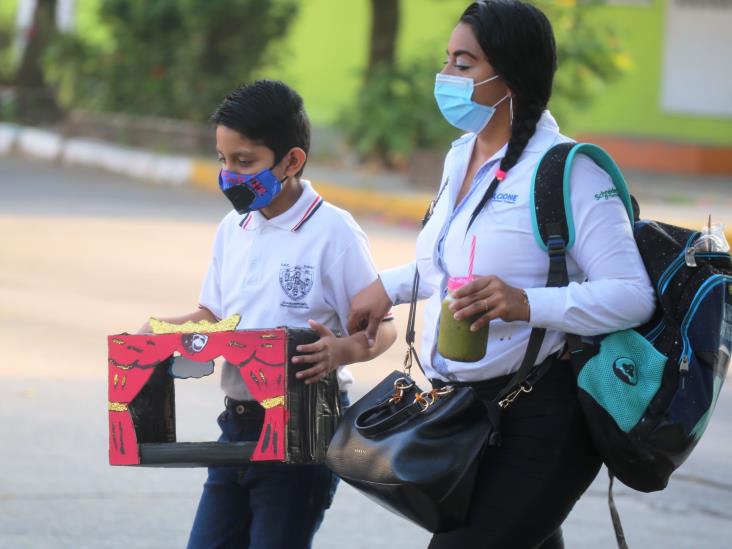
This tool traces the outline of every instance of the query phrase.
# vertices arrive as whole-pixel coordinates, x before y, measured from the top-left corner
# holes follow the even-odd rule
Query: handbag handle
[[[443,388],[424,392],[415,391],[414,402],[400,408],[395,412],[391,413],[382,419],[378,419],[383,412],[392,410],[392,399],[386,400],[366,410],[359,415],[354,422],[355,428],[365,436],[374,436],[393,428],[407,421],[416,415],[426,412],[439,401],[453,392],[455,387],[447,386]]]

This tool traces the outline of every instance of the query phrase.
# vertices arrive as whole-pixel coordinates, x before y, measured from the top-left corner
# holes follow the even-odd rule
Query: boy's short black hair
[[[282,82],[271,80],[259,80],[250,84],[242,85],[227,96],[217,108],[211,117],[211,121],[216,125],[220,124],[238,132],[244,136],[267,147],[274,152],[275,163],[279,162],[290,149],[299,147],[309,154],[310,140],[310,123],[304,108],[303,101],[299,94]],[[303,174],[301,169],[297,176]]]

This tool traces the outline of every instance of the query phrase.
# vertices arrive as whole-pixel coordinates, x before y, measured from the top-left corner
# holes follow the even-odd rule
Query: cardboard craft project
[[[322,463],[340,414],[337,379],[334,371],[318,383],[306,385],[294,376],[297,371],[308,368],[309,364],[292,364],[290,360],[296,353],[296,346],[318,340],[318,334],[311,329],[287,328],[236,331],[229,329],[228,319],[216,324],[194,324],[186,326],[154,326],[155,331],[183,330],[178,332],[137,335],[121,334],[108,336],[108,381],[109,459],[111,465],[184,466],[234,465],[250,462],[271,461],[293,464]],[[177,357],[183,357],[188,369],[200,365],[200,376],[190,372],[190,377],[201,377],[210,374],[212,361],[219,356],[237,367],[253,398],[264,408],[264,420],[258,442],[176,442],[173,363]]]

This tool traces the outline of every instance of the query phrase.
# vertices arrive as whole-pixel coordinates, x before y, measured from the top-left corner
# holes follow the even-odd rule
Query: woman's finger
[[[453,293],[453,297],[458,299],[471,296],[469,295],[480,293],[497,280],[499,279],[493,275],[489,275],[487,276],[478,276],[471,282],[461,287]]]

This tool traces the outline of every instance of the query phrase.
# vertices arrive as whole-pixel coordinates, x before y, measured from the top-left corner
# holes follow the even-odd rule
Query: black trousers
[[[436,534],[429,545],[430,549],[465,548],[508,549],[554,549],[563,547],[561,525],[576,502],[589,486],[599,471],[601,461],[594,447],[576,395],[576,381],[569,362],[557,360],[530,393],[521,395],[503,411],[501,421],[501,446],[489,448],[482,457],[473,495],[468,524],[446,533]],[[492,399],[507,382],[510,376],[472,384],[483,399]]]

